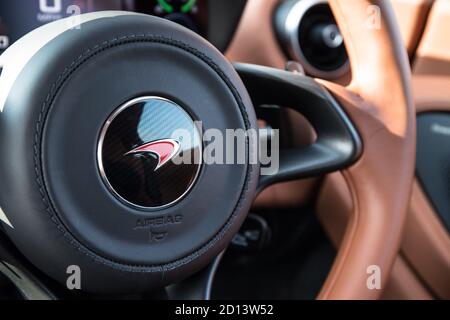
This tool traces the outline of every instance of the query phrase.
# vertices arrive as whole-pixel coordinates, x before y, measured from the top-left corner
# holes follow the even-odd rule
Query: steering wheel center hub
[[[202,130],[214,129],[225,134],[227,129],[256,129],[256,118],[247,92],[234,69],[218,51],[198,35],[169,21],[153,17],[123,12],[84,14],[80,18],[82,32],[70,30],[63,19],[38,29],[9,50],[25,46],[35,53],[19,64],[25,67],[14,77],[7,76],[12,81],[0,120],[0,151],[4,157],[0,170],[2,181],[0,201],[13,227],[7,230],[8,235],[31,262],[52,277],[65,284],[67,267],[76,264],[83,271],[83,290],[97,292],[142,292],[176,282],[203,267],[225,248],[244,220],[254,196],[259,175],[258,164],[202,164]],[[245,144],[245,157],[249,159],[250,146]],[[22,56],[9,51],[6,57]],[[7,163],[15,163],[15,169],[11,171]]]
[[[167,99],[159,97],[141,97],[132,100],[117,109],[106,122],[101,132],[98,147],[98,164],[100,173],[107,187],[124,203],[143,209],[159,209],[175,204],[188,194],[194,185],[201,168],[202,141],[199,129],[187,112],[177,104]]]

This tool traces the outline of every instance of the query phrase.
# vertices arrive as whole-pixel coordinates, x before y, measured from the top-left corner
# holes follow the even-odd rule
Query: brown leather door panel
[[[436,0],[433,4],[423,36],[417,51],[413,70],[415,74],[426,75],[450,75],[450,39],[449,35],[450,25],[450,1],[446,0]]]
[[[404,43],[410,56],[413,55],[422,34],[427,18],[429,11],[434,0],[392,0],[392,4],[396,15]]]
[[[402,250],[406,258],[424,281],[437,297],[446,299],[450,299],[450,236],[441,221],[437,215],[418,182],[413,185],[413,191],[410,211],[406,226]],[[446,112],[450,112],[450,77],[415,76],[413,84],[417,113],[441,111]]]

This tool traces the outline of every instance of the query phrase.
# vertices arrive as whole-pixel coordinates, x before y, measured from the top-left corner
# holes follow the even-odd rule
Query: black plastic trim
[[[225,52],[231,41],[236,31],[248,0],[234,0],[230,1],[216,0],[208,0],[208,16],[209,21],[207,39],[217,48],[222,52]]]
[[[450,232],[450,142],[450,113],[440,112],[428,112],[417,116],[417,147],[416,174],[424,190],[436,212],[446,229]]]
[[[278,69],[246,64],[234,64],[236,69],[250,94],[252,100],[255,107],[265,104],[272,104],[292,108],[305,116],[314,128],[317,134],[317,139],[315,143],[306,147],[296,149],[280,150],[280,166],[279,171],[276,175],[260,176],[259,191],[272,184],[277,182],[326,174],[349,166],[357,160],[362,152],[362,142],[357,131],[348,117],[333,97],[326,89],[311,78]]]

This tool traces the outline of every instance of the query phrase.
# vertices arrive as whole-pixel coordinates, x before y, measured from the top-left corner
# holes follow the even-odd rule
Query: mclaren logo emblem
[[[157,156],[158,163],[154,171],[156,171],[163,166],[172,159],[179,153],[180,149],[180,144],[178,141],[170,139],[166,139],[162,140],[159,140],[147,143],[136,148],[126,153],[125,156],[129,155],[151,153]]]
[[[194,161],[184,161],[200,158],[202,153],[202,141],[199,129],[189,114],[180,105],[164,98],[152,96],[145,96],[131,100],[117,108],[106,121],[101,131],[98,143],[97,154],[99,171],[107,187],[122,201],[129,205],[136,206],[140,209],[162,209],[179,201],[189,192],[195,183],[201,168],[201,164]],[[190,134],[189,138],[184,139],[184,132]]]

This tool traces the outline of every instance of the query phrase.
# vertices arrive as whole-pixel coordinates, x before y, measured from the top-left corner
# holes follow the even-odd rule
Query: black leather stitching
[[[198,50],[181,41],[165,37],[146,34],[132,34],[124,36],[117,37],[88,49],[74,60],[58,77],[56,81],[52,84],[40,111],[36,124],[33,149],[34,151],[34,167],[36,178],[36,182],[40,192],[45,209],[56,226],[59,231],[63,234],[65,239],[80,252],[97,262],[117,270],[129,272],[155,272],[168,271],[179,267],[191,262],[209,250],[216,242],[222,238],[232,224],[238,212],[247,196],[250,179],[253,173],[252,166],[248,165],[247,173],[242,191],[241,196],[231,216],[226,223],[209,242],[199,249],[188,256],[165,264],[157,265],[136,265],[126,264],[102,257],[91,250],[78,241],[63,224],[49,196],[42,170],[40,153],[42,144],[42,134],[49,109],[53,102],[58,92],[63,85],[77,69],[90,59],[105,50],[122,45],[141,42],[159,43],[174,46],[184,50],[194,55],[202,60],[210,66],[221,78],[225,82],[232,92],[237,102],[244,120],[245,125],[247,129],[251,128],[250,121],[240,94],[229,78],[211,58]],[[247,147],[250,152],[249,142],[247,138]]]

